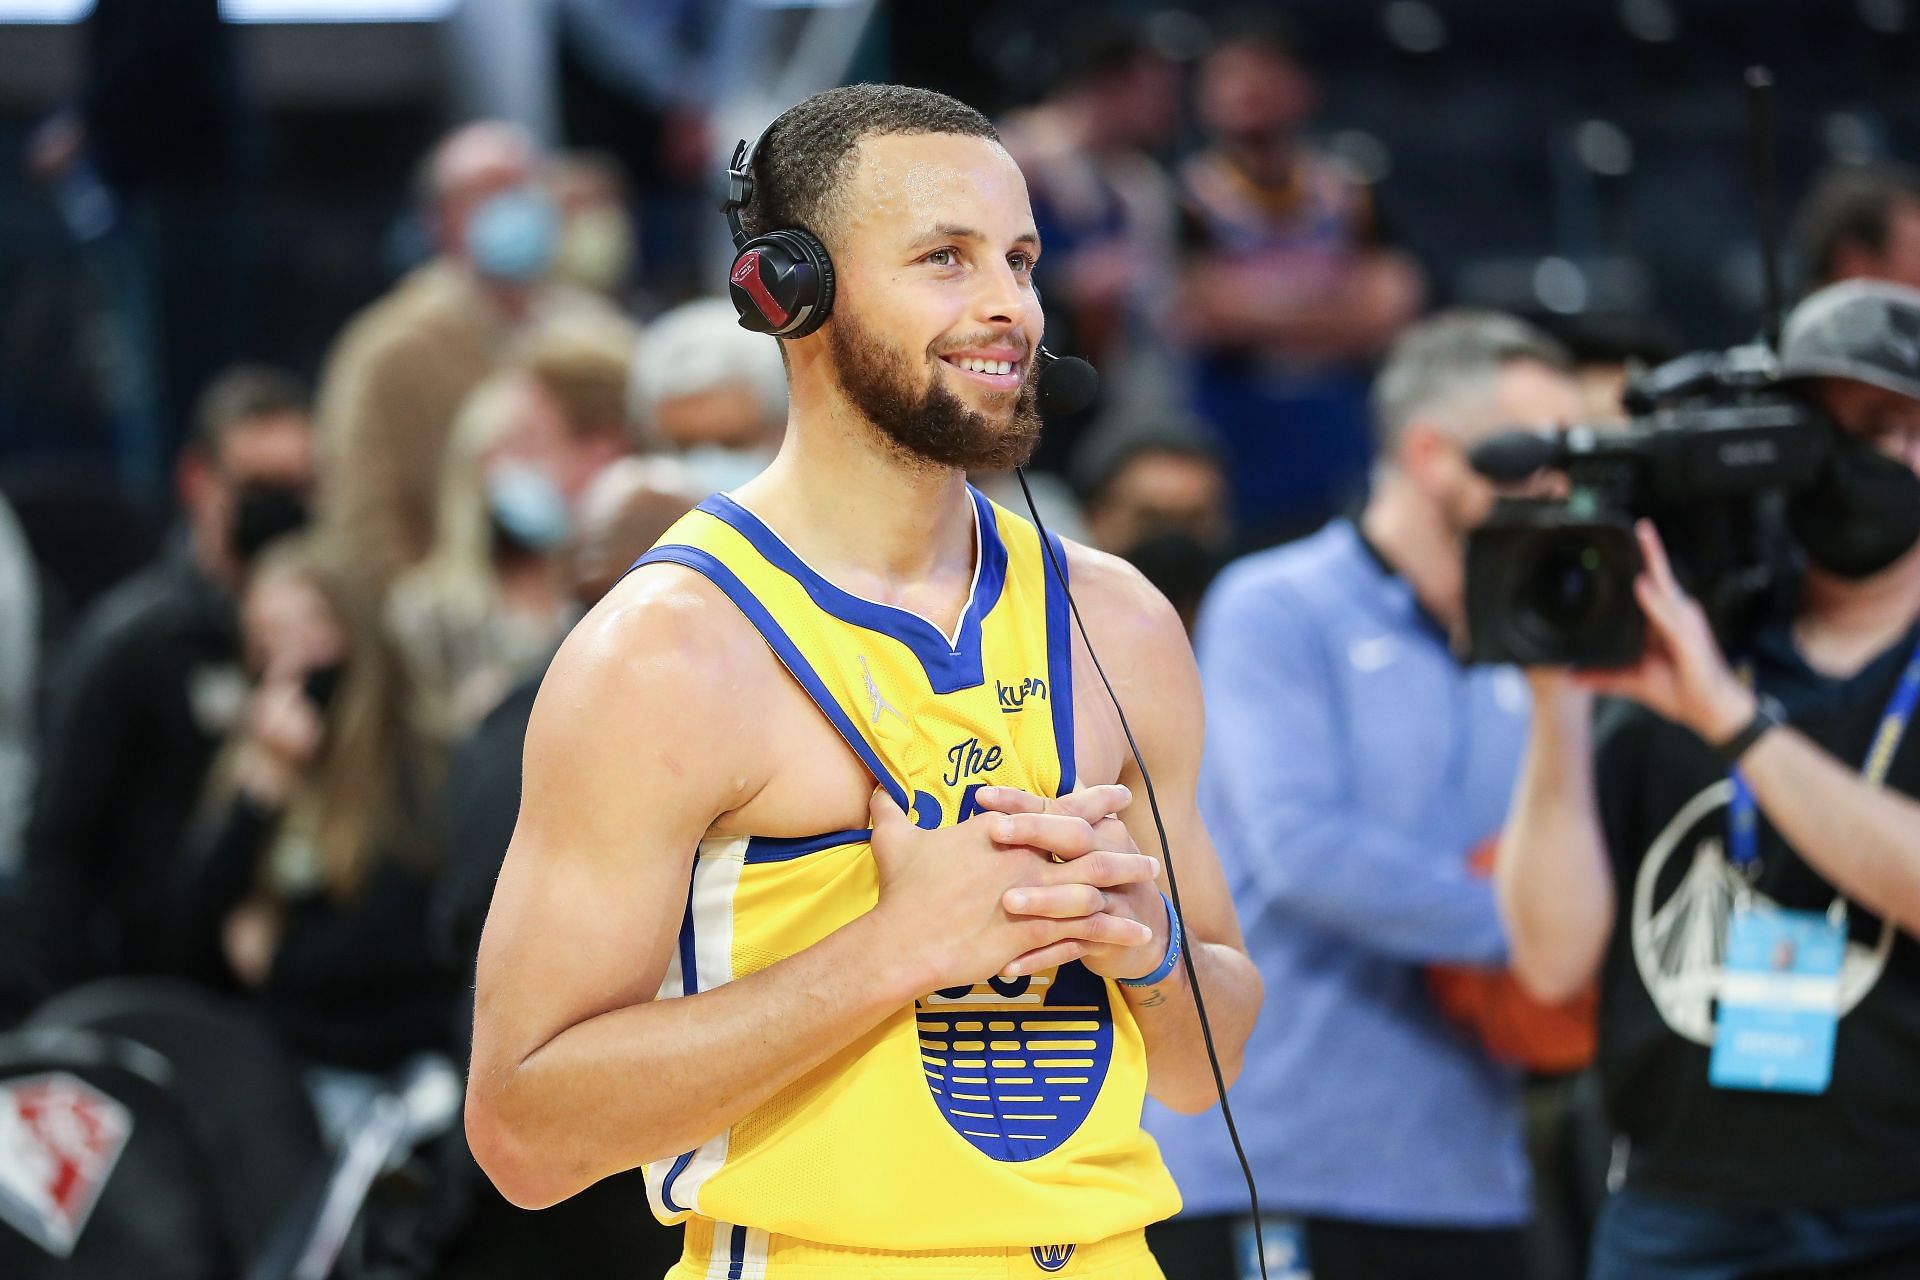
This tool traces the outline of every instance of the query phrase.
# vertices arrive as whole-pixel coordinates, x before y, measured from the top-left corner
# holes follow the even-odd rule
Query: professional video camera
[[[1514,432],[1487,440],[1472,451],[1472,465],[1494,481],[1515,482],[1545,470],[1563,472],[1571,488],[1564,499],[1504,499],[1468,542],[1466,597],[1472,660],[1530,665],[1618,666],[1632,662],[1642,650],[1644,621],[1631,590],[1642,565],[1633,530],[1639,517],[1653,520],[1683,585],[1698,597],[1724,645],[1750,626],[1787,564],[1786,495],[1816,482],[1833,439],[1812,406],[1781,386],[1773,353],[1758,345],[1683,356],[1637,379],[1624,396],[1632,420],[1623,427]]]

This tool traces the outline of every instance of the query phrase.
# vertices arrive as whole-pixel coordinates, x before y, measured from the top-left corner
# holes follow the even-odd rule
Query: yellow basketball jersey
[[[1172,1215],[1180,1205],[1172,1180],[1140,1123],[1147,1071],[1143,1040],[1119,989],[1075,962],[1038,975],[928,993],[696,1150],[646,1168],[651,1203],[664,1223],[697,1217],[828,1244],[893,1251],[1097,1242]],[[980,785],[1008,785],[1051,796],[1074,787],[1073,711],[1067,599],[1050,575],[1036,528],[971,491],[976,531],[975,580],[953,637],[913,613],[854,597],[821,578],[749,510],[718,494],[682,519],[636,564],[673,563],[698,571],[727,594],[878,781],[924,829],[970,817]],[[879,887],[867,829],[801,838],[714,838],[699,845],[678,947],[658,996],[668,999],[709,989],[795,955],[875,907]]]

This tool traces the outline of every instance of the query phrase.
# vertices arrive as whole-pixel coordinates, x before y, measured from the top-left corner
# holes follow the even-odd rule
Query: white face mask
[[[487,278],[513,284],[532,284],[546,275],[553,263],[559,232],[559,215],[550,197],[537,188],[523,187],[494,194],[474,209],[466,231],[466,247],[476,270]]]
[[[703,496],[712,493],[732,490],[759,475],[773,459],[774,450],[770,448],[731,448],[715,445],[701,445],[674,456],[692,476],[694,490]]]
[[[503,461],[490,468],[486,478],[488,508],[496,528],[514,542],[531,551],[549,551],[563,542],[571,531],[571,515],[566,498],[552,476],[542,468],[517,461]]]
[[[561,279],[593,291],[612,294],[620,291],[631,279],[635,254],[635,237],[632,222],[626,213],[614,206],[596,205],[567,216],[562,226],[554,267],[555,274]]]

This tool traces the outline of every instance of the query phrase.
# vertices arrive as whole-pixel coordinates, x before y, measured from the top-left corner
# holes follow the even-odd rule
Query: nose
[[[1016,272],[1010,264],[1003,260],[977,275],[978,287],[975,299],[976,319],[987,324],[1013,326],[1032,332],[1039,332],[1040,308],[1037,293],[1032,287],[1030,279]]]

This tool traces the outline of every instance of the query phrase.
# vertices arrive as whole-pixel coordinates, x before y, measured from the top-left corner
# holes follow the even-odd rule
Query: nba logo
[[[1053,1273],[1063,1270],[1070,1260],[1074,1252],[1075,1246],[1070,1244],[1031,1246],[1030,1253],[1037,1267],[1044,1272]]]

